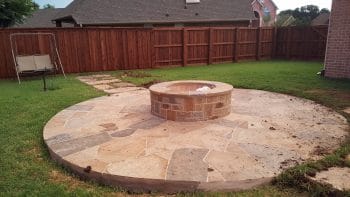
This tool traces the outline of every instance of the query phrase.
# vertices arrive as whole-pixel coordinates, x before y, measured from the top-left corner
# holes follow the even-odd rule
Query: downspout
[[[329,43],[329,39],[331,26],[333,19],[332,14],[333,16],[333,4],[334,0],[332,2],[332,8],[329,21],[328,28],[327,41],[325,54],[324,61],[324,67],[322,71],[320,72],[323,72],[323,76],[325,76],[326,66],[328,50]]]

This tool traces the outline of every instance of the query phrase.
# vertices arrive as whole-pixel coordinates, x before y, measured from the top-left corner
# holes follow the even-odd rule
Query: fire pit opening
[[[171,82],[168,82],[156,84],[150,87],[151,97],[151,113],[156,116],[169,120],[176,121],[202,121],[215,119],[229,115],[231,111],[231,96],[233,88],[231,85],[219,82],[203,81],[175,81]]]
[[[185,83],[175,83],[169,86],[169,88],[171,91],[180,92],[206,92],[210,90],[215,88],[215,85],[207,83],[187,83],[183,82]]]

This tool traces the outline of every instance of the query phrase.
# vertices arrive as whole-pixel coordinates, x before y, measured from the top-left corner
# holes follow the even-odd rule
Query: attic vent
[[[200,0],[186,0],[186,4],[189,4],[200,3]]]

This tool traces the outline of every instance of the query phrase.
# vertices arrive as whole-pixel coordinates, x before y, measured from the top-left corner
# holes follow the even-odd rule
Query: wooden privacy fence
[[[142,69],[177,65],[182,66],[201,64],[211,64],[225,62],[233,62],[245,60],[256,60],[276,58],[297,59],[323,59],[326,43],[327,27],[287,28],[221,28],[158,28],[154,29],[138,28],[57,28],[35,29],[6,29],[0,30],[0,79],[14,76],[14,68],[10,45],[9,35],[13,33],[34,32],[49,32],[56,34],[58,49],[66,72],[70,73],[133,69]],[[44,37],[23,36],[17,40],[19,54],[23,55],[48,53],[49,44]]]
[[[315,60],[323,60],[325,55],[326,47],[327,44],[328,26],[319,26],[315,27],[304,27],[282,28],[277,28],[277,40],[275,58],[295,59],[308,60],[310,59]]]

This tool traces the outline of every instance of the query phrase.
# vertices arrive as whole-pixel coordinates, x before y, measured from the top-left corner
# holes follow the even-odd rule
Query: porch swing
[[[47,89],[46,84],[46,75],[51,74],[56,74],[60,70],[65,78],[66,78],[62,63],[59,54],[57,47],[55,35],[52,33],[11,33],[10,36],[10,41],[13,59],[15,67],[16,75],[17,75],[18,83],[21,84],[20,76],[29,74],[33,75],[41,75],[43,80],[44,91],[48,90]],[[34,52],[30,52],[30,54],[19,54],[18,45],[18,39],[22,37],[29,37],[34,38],[45,37],[49,38],[48,44],[49,48],[49,52],[42,53],[38,54]]]

